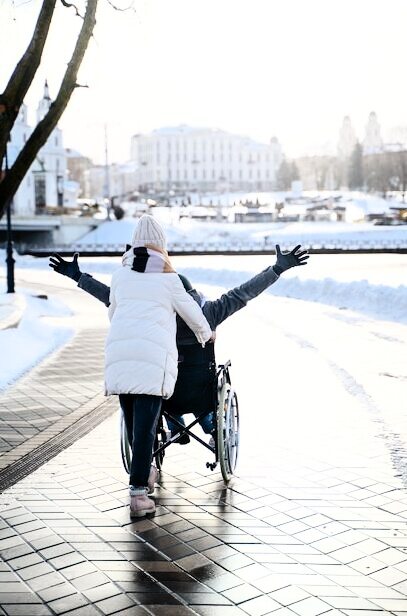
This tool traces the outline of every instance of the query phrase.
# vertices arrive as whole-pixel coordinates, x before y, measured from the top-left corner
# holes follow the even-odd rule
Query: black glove
[[[78,282],[82,274],[81,270],[79,269],[78,262],[79,253],[74,253],[72,262],[65,261],[59,254],[55,254],[50,257],[50,261],[49,266],[53,268],[56,272],[66,276]]]
[[[302,245],[297,245],[291,252],[284,254],[281,252],[279,244],[275,248],[276,250],[277,260],[273,268],[276,274],[280,275],[280,274],[289,269],[296,266],[306,265],[309,257],[306,250],[298,252]]]

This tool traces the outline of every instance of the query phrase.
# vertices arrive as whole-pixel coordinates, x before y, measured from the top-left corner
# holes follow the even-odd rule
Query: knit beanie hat
[[[156,246],[165,250],[166,248],[166,238],[163,229],[156,219],[150,215],[145,214],[141,216],[135,229],[133,235],[132,246],[136,247],[148,245]]]

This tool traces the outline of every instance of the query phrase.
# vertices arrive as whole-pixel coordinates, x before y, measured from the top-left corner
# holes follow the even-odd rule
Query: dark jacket
[[[247,302],[259,295],[279,278],[272,267],[270,266],[246,282],[222,295],[220,298],[213,301],[207,300],[201,307],[203,312],[213,331],[216,330],[217,326],[234,313],[246,306]],[[109,300],[110,288],[106,285],[95,279],[87,273],[83,273],[79,279],[78,286],[92,295],[101,301],[107,306],[109,306]],[[183,320],[177,316],[177,346],[184,345],[197,344],[196,337]],[[201,305],[201,298],[195,289],[188,291],[196,301]]]

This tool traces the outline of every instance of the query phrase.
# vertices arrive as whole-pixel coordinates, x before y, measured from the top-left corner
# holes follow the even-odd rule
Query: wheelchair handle
[[[231,365],[231,360],[229,360],[224,364],[220,364],[219,367],[221,369],[225,369],[225,370],[229,368]]]

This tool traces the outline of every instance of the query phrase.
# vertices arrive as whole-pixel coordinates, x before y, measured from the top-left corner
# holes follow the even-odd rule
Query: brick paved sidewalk
[[[46,614],[139,616],[144,615],[260,616],[271,613],[277,616],[311,616],[345,614],[349,616],[372,616],[389,613],[401,616],[407,612],[407,493],[388,467],[350,471],[307,456],[297,461],[285,443],[271,447],[264,457],[259,451],[241,461],[240,472],[244,479],[234,478],[231,488],[226,490],[218,474],[205,469],[206,453],[199,445],[171,446],[165,459],[160,488],[156,488],[157,511],[154,517],[131,522],[128,512],[127,479],[121,466],[118,444],[118,418],[115,414],[85,437],[2,495],[0,538],[0,614],[32,616]]]
[[[0,473],[32,452],[102,405],[109,405],[103,394],[103,366],[105,329],[81,329],[68,344],[50,356],[16,383],[0,394]]]

